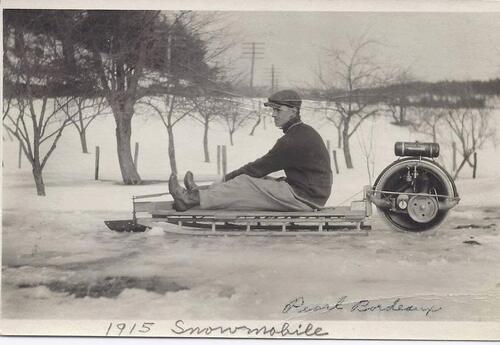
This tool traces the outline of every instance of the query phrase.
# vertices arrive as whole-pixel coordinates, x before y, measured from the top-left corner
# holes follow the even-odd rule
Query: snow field
[[[167,235],[159,228],[140,234],[113,233],[105,228],[103,219],[130,219],[131,195],[167,192],[167,181],[170,171],[168,160],[166,131],[156,117],[137,114],[133,122],[132,143],[140,142],[139,171],[146,184],[135,186],[122,185],[117,159],[113,117],[98,118],[89,129],[88,140],[90,151],[98,144],[101,150],[100,181],[94,181],[94,153],[82,154],[78,137],[72,127],[66,129],[44,172],[47,197],[37,197],[28,163],[24,158],[22,169],[17,168],[18,145],[5,138],[3,145],[3,257],[2,314],[8,318],[129,318],[260,319],[307,318],[312,319],[362,319],[429,320],[425,314],[351,313],[346,311],[308,314],[283,314],[282,309],[292,299],[301,296],[309,303],[332,303],[344,295],[351,303],[364,299],[388,303],[399,297],[406,303],[426,305],[440,304],[444,310],[432,314],[431,320],[500,320],[500,281],[495,273],[499,267],[498,211],[500,196],[498,149],[490,145],[479,153],[479,175],[476,180],[470,179],[471,171],[466,169],[456,184],[462,200],[438,231],[419,235],[391,231],[375,214],[372,218],[373,229],[368,237],[338,236],[326,238],[197,238]],[[216,145],[227,145],[229,171],[265,153],[282,134],[267,117],[266,130],[260,124],[253,137],[248,136],[252,123],[235,133],[235,147],[230,147],[228,134],[220,124],[214,124],[209,135],[211,163],[203,163],[202,127],[193,121],[182,122],[174,128],[179,174],[192,169],[198,181],[217,180]],[[375,176],[394,159],[393,146],[395,141],[425,140],[407,129],[391,126],[386,116],[365,123],[351,141],[355,170],[346,171],[342,153],[338,150],[340,174],[334,176],[333,194],[328,203],[332,205],[346,203],[369,182],[360,143],[374,133]],[[109,277],[125,277],[155,282],[155,291],[149,291],[140,284],[133,283],[114,297],[76,297],[70,290],[79,284],[90,291]],[[303,120],[315,127],[335,150],[336,128],[304,109]],[[450,167],[449,143],[441,143],[445,166]],[[463,224],[480,224],[480,228],[454,229]],[[464,240],[477,240],[481,245],[466,245]]]

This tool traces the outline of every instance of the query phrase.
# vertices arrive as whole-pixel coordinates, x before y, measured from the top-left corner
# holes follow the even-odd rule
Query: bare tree
[[[407,110],[409,106],[409,103],[401,99],[398,99],[397,101],[391,102],[387,104],[389,113],[390,113],[394,121],[391,123],[398,126],[406,126],[410,125],[410,123],[407,119]]]
[[[324,111],[324,118],[330,122],[334,125],[337,131],[337,146],[339,149],[342,148],[342,122],[343,118],[336,108],[331,106],[331,102],[327,99],[324,107],[316,107],[313,111]],[[329,94],[330,90],[333,86],[329,80],[325,76],[324,69],[320,60],[318,58],[317,66],[315,66],[313,73],[315,73],[317,77],[318,84],[323,86],[326,90],[327,98],[334,98]],[[328,50],[327,55],[332,55]]]
[[[358,133],[357,137],[359,145],[361,149],[365,162],[369,180],[369,184],[372,185],[372,177],[374,177],[375,163],[375,154],[373,148],[374,140],[374,136],[375,122],[373,117],[372,120],[369,133]]]
[[[414,107],[412,109],[414,112],[411,116],[410,127],[415,131],[431,137],[433,143],[438,143],[438,137],[441,125],[445,124],[443,123],[446,116],[446,109],[442,108]]]
[[[343,117],[341,113],[334,107],[333,108],[330,106],[330,102],[326,101],[326,104],[324,109],[325,113],[325,118],[334,125],[337,131],[337,146],[339,149],[342,148],[342,135],[343,121]]]
[[[4,33],[8,38],[3,41],[8,43],[4,48],[4,68],[8,71],[4,76],[4,98],[7,104],[3,109],[3,122],[4,128],[20,141],[21,148],[31,165],[38,196],[46,196],[45,187],[42,172],[49,158],[54,151],[64,129],[70,120],[66,118],[61,122],[56,116],[62,113],[61,108],[65,106],[72,97],[64,97],[67,102],[61,102],[58,98],[57,93],[65,75],[61,61],[63,61],[63,52],[60,43],[53,37],[42,33],[38,34],[23,31],[22,28],[8,25]]]
[[[221,14],[213,12],[201,13],[189,11],[163,13],[161,19],[168,22],[171,29],[168,33],[166,51],[166,58],[161,73],[149,78],[160,91],[161,96],[140,102],[153,108],[155,112],[161,119],[168,132],[169,144],[169,155],[172,172],[177,172],[173,126],[189,115],[203,124],[204,130],[203,142],[205,161],[209,163],[208,138],[209,124],[214,120],[221,110],[221,102],[211,94],[218,91],[224,83],[219,83],[225,71],[218,67],[217,61],[223,57],[224,53],[235,44],[228,39],[228,28],[222,19]]]
[[[194,105],[189,99],[183,96],[173,93],[144,99],[138,103],[143,104],[151,108],[161,120],[168,134],[168,151],[171,173],[178,174],[176,159],[175,149],[174,126],[187,116],[191,114],[194,110]]]
[[[399,126],[407,126],[412,124],[407,117],[407,111],[411,105],[410,101],[409,88],[408,84],[415,79],[408,70],[399,70],[399,69],[394,72],[394,77],[390,77],[392,85],[386,89],[386,93],[383,98],[387,106],[389,112],[394,120],[392,124]]]
[[[228,131],[231,145],[232,147],[234,144],[234,133],[239,129],[247,122],[256,114],[256,110],[251,108],[245,102],[243,98],[237,99],[227,98],[222,101],[221,106],[221,110],[219,114],[219,117],[225,125]]]
[[[374,89],[382,85],[385,80],[380,66],[376,64],[374,55],[369,53],[369,48],[377,44],[376,41],[362,37],[357,40],[350,40],[348,49],[344,50],[331,50],[329,55],[332,59],[333,79],[336,83],[336,89],[323,78],[323,84],[329,86],[330,90],[334,90],[334,92],[330,93],[329,100],[333,102],[336,111],[340,116],[341,133],[343,150],[347,168],[351,169],[353,166],[350,148],[350,139],[363,122],[367,119],[375,115],[379,112],[378,95],[374,95]]]
[[[487,108],[458,108],[456,109],[449,109],[445,119],[450,128],[460,143],[458,150],[462,157],[462,161],[455,173],[454,178],[456,179],[459,173],[466,163],[473,169],[472,177],[475,178],[477,170],[477,156],[475,153],[484,146],[487,141],[495,137],[495,128],[494,124],[491,120],[491,110]]]
[[[217,97],[206,95],[192,97],[196,110],[197,111],[191,114],[194,119],[201,123],[204,129],[203,141],[204,157],[204,162],[210,162],[210,159],[208,143],[208,138],[210,123],[217,119],[217,117],[221,112],[222,105],[221,100]]]
[[[154,96],[145,98],[137,103],[150,107],[161,120],[168,133],[168,150],[171,172],[177,173],[177,167],[175,149],[174,126],[189,115],[202,122],[205,127],[204,142],[208,143],[208,122],[212,121],[214,115],[210,113],[210,101],[196,98],[200,91],[205,92],[204,88],[213,88],[222,69],[215,67],[209,67],[207,63],[216,60],[231,46],[224,42],[226,28],[221,26],[221,17],[216,13],[200,13],[189,11],[182,11],[178,12],[163,12],[159,20],[169,26],[166,41],[165,51],[155,51],[161,54],[165,53],[166,59],[157,58],[162,62],[162,68],[147,76],[152,85],[149,89],[154,90]],[[197,116],[194,112],[199,110],[203,115]],[[207,147],[205,159],[209,159]]]
[[[262,121],[262,117],[264,116],[262,112],[262,105],[260,100],[258,103],[258,109],[251,114],[251,117],[255,118],[256,120],[249,134],[251,136],[253,136],[256,129],[261,122]],[[253,101],[252,103],[252,107],[254,105]]]
[[[87,130],[91,123],[99,116],[105,115],[105,112],[108,106],[104,97],[100,97],[89,99],[86,97],[78,96],[69,101],[63,100],[66,106],[61,106],[61,108],[70,122],[78,132],[81,145],[82,153],[88,153],[87,140]]]
[[[45,96],[40,100],[36,100],[27,94],[24,98],[19,98],[17,102],[16,111],[11,110],[4,115],[4,127],[19,140],[23,152],[32,166],[32,170],[38,196],[45,196],[45,186],[42,173],[45,166],[49,158],[54,151],[64,129],[68,124],[70,120],[66,119],[61,122],[56,119],[56,115],[61,113],[61,108],[58,101]]]

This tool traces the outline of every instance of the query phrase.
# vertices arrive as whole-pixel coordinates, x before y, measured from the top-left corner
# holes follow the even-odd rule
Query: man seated
[[[172,174],[169,180],[169,189],[174,201],[173,206],[176,211],[184,211],[197,206],[201,209],[206,209],[288,211],[310,211],[323,207],[330,196],[332,183],[332,174],[329,154],[321,137],[312,127],[302,122],[300,116],[300,110],[302,102],[300,97],[294,90],[283,90],[272,94],[264,105],[273,108],[273,117],[275,125],[283,130],[284,135],[280,137],[268,153],[256,160],[247,164],[223,177],[223,182],[213,184],[209,186],[196,186],[193,180],[193,174],[188,171],[184,179],[185,189],[179,185],[176,175]],[[284,170],[286,177],[276,179],[266,175],[280,170]]]

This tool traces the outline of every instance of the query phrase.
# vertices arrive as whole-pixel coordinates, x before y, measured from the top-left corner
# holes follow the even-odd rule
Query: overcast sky
[[[238,33],[244,42],[263,42],[263,59],[256,61],[254,85],[270,85],[270,68],[273,63],[278,71],[279,87],[316,85],[314,69],[325,56],[324,48],[332,48],[341,49],[346,46],[348,37],[356,38],[365,33],[371,38],[383,43],[374,50],[378,60],[386,64],[409,67],[413,75],[422,80],[434,81],[446,79],[450,80],[485,79],[500,77],[500,13],[382,13],[302,12],[232,12],[225,15],[227,21],[231,23],[232,30]],[[235,68],[250,72],[250,59],[238,59]],[[243,50],[241,43],[232,53],[236,58]]]

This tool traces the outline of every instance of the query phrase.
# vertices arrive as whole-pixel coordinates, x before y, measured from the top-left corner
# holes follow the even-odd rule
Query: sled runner
[[[178,212],[173,209],[171,201],[136,201],[142,199],[159,196],[165,194],[154,194],[133,197],[133,219],[129,221],[108,221],[105,225],[116,231],[130,231],[141,232],[153,227],[168,223],[176,225],[163,227],[165,232],[179,234],[211,236],[218,235],[231,236],[238,235],[253,236],[258,235],[283,236],[306,235],[327,235],[345,233],[365,235],[370,228],[365,219],[371,215],[371,204],[366,198],[351,202],[351,206],[327,207],[317,211],[305,212],[295,212],[204,210],[194,208],[183,212]],[[368,192],[370,186],[365,186],[364,195]],[[144,213],[148,217],[141,217]]]
[[[432,159],[439,156],[438,143],[397,142],[394,147],[395,155],[401,157],[389,165],[380,173],[372,187],[365,186],[361,200],[353,201],[350,206],[327,207],[313,212],[274,212],[266,211],[202,210],[194,208],[184,212],[178,212],[173,209],[171,201],[137,201],[144,199],[162,196],[170,193],[143,195],[133,197],[133,218],[128,220],[104,221],[109,228],[115,231],[142,232],[157,225],[168,223],[178,225],[165,227],[165,231],[170,233],[194,235],[268,235],[285,236],[302,234],[321,235],[339,234],[347,232],[351,234],[367,234],[366,230],[370,229],[366,219],[372,215],[371,203],[375,204],[381,216],[389,226],[397,230],[416,232],[426,231],[437,227],[445,218],[449,210],[457,205],[460,199],[453,180],[446,170]]]

